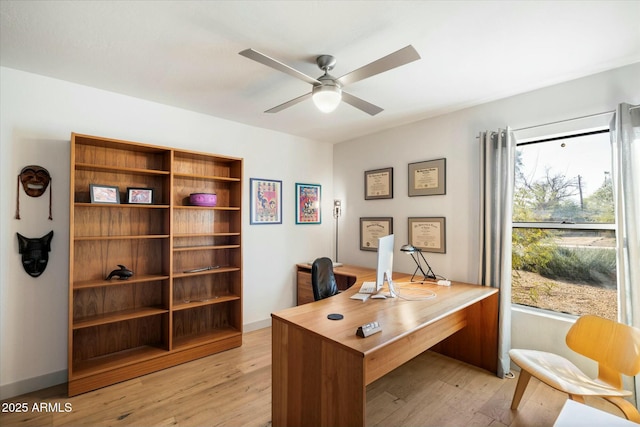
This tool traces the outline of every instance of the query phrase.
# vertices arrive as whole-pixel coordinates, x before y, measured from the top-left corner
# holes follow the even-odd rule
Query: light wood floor
[[[271,328],[245,333],[242,347],[71,398],[66,397],[66,385],[57,386],[3,401],[0,426],[271,426]],[[532,379],[518,411],[510,411],[509,406],[517,379],[500,379],[487,372],[432,352],[426,352],[367,387],[367,419],[370,426],[552,426],[567,396]],[[9,403],[26,403],[29,409],[26,413],[5,413]],[[616,408],[604,401],[594,399],[587,404],[616,413]],[[32,411],[34,403],[39,408],[43,402],[43,412]]]

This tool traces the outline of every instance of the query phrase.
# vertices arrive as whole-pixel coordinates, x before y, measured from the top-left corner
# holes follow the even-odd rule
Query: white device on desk
[[[354,299],[365,301],[376,291],[376,282],[370,281],[366,281],[362,283],[362,284],[358,292],[349,298]]]
[[[394,298],[397,296],[393,285],[392,275],[393,267],[394,235],[391,234],[378,239],[378,251],[376,273],[376,295],[372,296],[374,298],[382,298],[389,297]],[[379,293],[386,281],[388,283],[389,293]]]
[[[396,298],[397,294],[395,290],[394,284],[391,278],[391,271],[384,273],[383,277],[384,277],[383,284],[385,280],[388,284],[389,292],[379,292],[371,296],[375,299]]]
[[[394,235],[391,234],[378,239],[376,278],[376,282],[363,282],[358,293],[353,295],[351,299],[359,299],[364,301],[369,299],[363,295],[368,295],[375,299],[383,299],[389,297],[394,298],[397,296],[394,288],[392,279],[393,263]],[[388,283],[389,293],[381,293],[380,291],[386,282]]]
[[[358,292],[360,293],[367,294],[372,294],[377,291],[376,286],[376,282],[369,281],[365,281],[361,286]]]

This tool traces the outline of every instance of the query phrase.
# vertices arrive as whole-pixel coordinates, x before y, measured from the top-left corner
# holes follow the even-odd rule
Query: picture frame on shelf
[[[115,186],[96,184],[90,184],[90,199],[91,203],[100,204],[120,204],[120,199],[119,188]]]
[[[295,190],[296,216],[296,224],[321,224],[321,185],[317,184],[311,184],[295,183]]]
[[[153,204],[154,196],[154,192],[152,188],[127,187],[127,204]]]
[[[360,217],[360,250],[369,251],[377,251],[378,247],[378,239],[393,233],[393,217]]]
[[[446,158],[410,163],[408,166],[408,194],[410,197],[417,196],[442,195],[446,195]]]
[[[393,199],[393,167],[385,168],[366,171],[365,170],[364,175],[365,200],[388,199]]]
[[[250,224],[282,224],[282,181],[276,180],[254,178],[250,178]]]
[[[442,253],[446,253],[446,221],[445,217],[410,217],[408,220],[409,244],[425,252]]]

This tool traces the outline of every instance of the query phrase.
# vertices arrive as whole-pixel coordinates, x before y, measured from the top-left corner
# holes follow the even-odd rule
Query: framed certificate
[[[435,160],[425,161],[408,164],[408,182],[409,186],[408,191],[408,196],[446,195],[446,159],[439,159]]]
[[[388,168],[365,171],[364,176],[365,200],[384,199],[389,199],[393,198],[393,167]]]
[[[360,218],[360,249],[368,251],[377,251],[379,238],[389,235],[393,233],[393,217],[379,217],[377,218]]]
[[[446,253],[446,226],[444,217],[428,217],[412,218],[408,218],[409,244],[426,252],[442,253]]]

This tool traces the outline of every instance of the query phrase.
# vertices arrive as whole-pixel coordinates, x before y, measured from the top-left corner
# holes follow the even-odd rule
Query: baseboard
[[[259,321],[248,324],[244,324],[243,327],[243,332],[249,332],[260,329],[271,327],[271,317],[270,316],[269,318]]]
[[[63,370],[27,379],[13,383],[0,386],[0,400],[4,400],[13,397],[65,383],[67,382],[68,374],[67,370]]]

